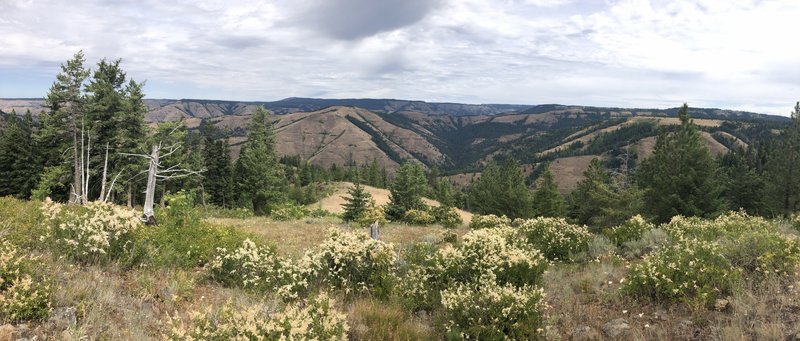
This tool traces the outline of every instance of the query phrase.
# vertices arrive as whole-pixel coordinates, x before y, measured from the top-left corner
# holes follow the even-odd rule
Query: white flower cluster
[[[397,257],[393,244],[371,239],[367,234],[359,232],[345,232],[335,228],[331,228],[325,241],[315,249],[308,252],[296,265],[296,274],[309,274],[324,285],[332,289],[343,289],[347,294],[356,293],[388,293],[391,278]]]
[[[35,259],[24,255],[13,245],[6,241],[0,241],[0,322],[14,322],[42,318],[48,315],[50,311],[50,289],[48,285],[34,279],[28,268]]]
[[[547,258],[551,260],[566,260],[571,256],[587,250],[592,236],[587,227],[568,223],[564,218],[537,217],[537,218],[520,221],[517,228],[519,233],[530,243],[542,251]]]
[[[666,232],[676,238],[687,237],[695,237],[709,240],[713,240],[728,234],[739,234],[750,231],[767,231],[772,230],[776,227],[771,222],[761,217],[751,216],[742,211],[732,211],[711,220],[694,217],[674,216],[669,223],[661,226]]]
[[[168,318],[169,331],[165,338],[172,340],[332,340],[346,340],[348,328],[346,316],[334,308],[335,302],[324,292],[318,296],[286,307],[281,311],[270,314],[261,305],[256,305],[242,309],[238,309],[230,304],[224,306],[215,315],[209,306],[204,312],[190,312],[190,322],[186,323],[176,314]]]
[[[508,217],[504,215],[500,216],[490,214],[488,215],[475,215],[470,222],[469,227],[472,229],[476,229],[491,228],[505,226],[511,226],[512,222]]]
[[[632,241],[640,239],[644,232],[651,230],[655,228],[654,224],[648,222],[640,215],[636,215],[620,225],[604,231],[604,234],[612,241],[618,245],[622,245],[626,242]]]

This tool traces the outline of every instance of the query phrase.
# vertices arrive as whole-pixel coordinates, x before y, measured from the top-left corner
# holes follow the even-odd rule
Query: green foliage
[[[378,223],[381,226],[387,223],[386,215],[384,211],[384,207],[376,205],[374,201],[371,201],[367,208],[357,222],[359,226],[365,227],[370,225],[374,223]]]
[[[254,216],[253,212],[245,208],[232,208],[228,209],[215,206],[207,206],[203,208],[204,217],[221,218],[246,219]]]
[[[522,237],[529,243],[541,251],[549,260],[568,260],[582,252],[587,251],[592,236],[589,232],[586,226],[580,226],[568,223],[564,218],[553,218],[539,217],[532,219],[526,220],[519,223],[517,229]]]
[[[431,208],[431,213],[433,216],[436,223],[440,224],[444,227],[448,228],[452,228],[457,227],[463,224],[463,221],[461,217],[458,213],[455,208],[446,206],[440,206]]]
[[[42,172],[39,180],[36,186],[31,193],[31,199],[40,201],[44,200],[52,195],[54,190],[60,191],[64,190],[64,185],[61,181],[61,179],[68,170],[62,164],[57,166],[46,167]]]
[[[407,210],[403,218],[403,221],[416,225],[420,225],[424,226],[432,224],[436,221],[436,218],[426,210],[412,209]]]
[[[629,218],[641,212],[641,192],[636,187],[629,185],[625,173],[612,177],[599,160],[595,158],[590,163],[584,174],[584,179],[579,182],[576,189],[570,196],[571,205],[569,209],[569,215],[579,223],[589,225],[595,230],[622,224]]]
[[[228,287],[239,287],[261,291],[273,292],[285,286],[291,286],[291,281],[295,280],[292,276],[292,264],[276,254],[274,247],[261,246],[246,238],[240,246],[234,249],[218,248],[215,255],[208,264],[210,278]]]
[[[511,158],[507,158],[502,167],[498,167],[494,162],[490,162],[483,171],[480,178],[472,184],[469,193],[469,210],[481,214],[505,215],[511,218],[532,217],[532,197],[526,185],[522,171],[517,161]]]
[[[252,114],[250,125],[248,125],[248,138],[241,150],[240,156],[235,166],[236,189],[239,194],[239,203],[245,207],[252,208],[255,213],[260,215],[269,214],[274,207],[285,200],[285,194],[288,185],[283,167],[278,162],[275,150],[275,133],[267,111],[260,107]]]
[[[751,230],[725,239],[721,242],[725,256],[731,261],[732,265],[740,269],[749,277],[761,278],[773,276],[785,276],[793,275],[800,262],[800,245],[796,239],[790,239],[776,230]]]
[[[604,233],[607,237],[617,245],[621,246],[625,243],[640,239],[644,233],[655,228],[655,226],[647,221],[639,215],[636,215],[624,223],[618,226],[605,230]]]
[[[447,339],[452,340],[472,339],[477,340],[527,340],[543,338],[544,316],[546,306],[543,289],[528,286],[518,287],[509,285],[501,286],[491,283],[479,283],[477,287],[462,284],[442,291],[443,319]]]
[[[247,238],[255,240],[253,236],[248,235],[235,228],[215,226],[200,219],[201,215],[191,204],[195,200],[189,195],[182,191],[177,194],[167,196],[168,207],[157,212],[159,226],[139,228],[135,233],[130,254],[125,260],[124,265],[131,266],[142,266],[192,268],[206,264],[216,253],[218,248],[235,249]]]
[[[39,171],[38,161],[35,157],[34,146],[31,142],[32,138],[33,122],[30,112],[26,114],[24,119],[19,119],[13,111],[8,117],[5,128],[0,134],[0,196],[14,196],[20,198],[28,198],[35,187]]]
[[[499,217],[490,213],[489,215],[475,215],[470,222],[469,227],[471,229],[496,228],[494,227],[511,226],[513,221],[504,215]]]
[[[344,211],[342,214],[342,218],[345,222],[356,221],[362,218],[367,210],[372,199],[372,196],[364,190],[364,187],[357,180],[354,185],[348,189],[348,197],[344,197],[346,202],[342,205]]]
[[[216,128],[213,124],[203,121],[200,128],[203,140],[203,147],[202,151],[204,171],[203,176],[203,187],[209,197],[208,202],[220,207],[230,207],[234,204],[233,181],[233,167],[230,157],[230,149],[228,143],[227,136]]]
[[[414,209],[419,210],[426,207],[422,200],[422,195],[427,192],[427,181],[422,166],[418,163],[410,161],[405,161],[395,174],[395,178],[390,187],[390,205],[392,208],[386,210],[387,216],[392,220],[401,220],[405,215],[406,211]]]
[[[652,156],[642,162],[638,174],[638,182],[645,190],[644,199],[646,211],[659,222],[664,222],[677,215],[709,217],[720,212],[723,202],[718,198],[722,188],[717,180],[717,167],[708,149],[704,144],[698,128],[689,118],[688,107],[685,103],[679,114],[682,126],[674,133],[663,133],[659,136]]]
[[[284,202],[273,207],[270,217],[273,219],[281,221],[286,221],[302,219],[310,214],[309,210],[305,207],[291,202]]]
[[[798,101],[791,116],[792,122],[781,134],[772,148],[767,155],[765,174],[767,181],[767,196],[770,200],[769,204],[773,213],[782,215],[786,217],[800,209],[800,104]]]
[[[536,181],[536,189],[533,194],[533,210],[534,216],[551,217],[563,217],[566,213],[566,203],[561,195],[558,191],[558,187],[554,180],[548,164],[546,166],[544,171]]]
[[[33,270],[36,266],[36,259],[28,255],[6,240],[0,240],[0,322],[4,323],[8,322],[15,323],[31,320],[42,320],[50,314],[51,300],[50,301],[51,291],[46,279],[36,275]]]
[[[724,155],[720,160],[720,167],[724,182],[722,194],[726,202],[728,208],[736,210],[742,209],[749,214],[764,214],[768,212],[767,199],[766,184],[761,174],[758,173],[756,169],[749,164],[744,153],[732,151]]]
[[[671,247],[646,256],[642,262],[632,265],[625,280],[623,291],[634,296],[652,299],[658,302],[679,301],[702,307],[711,307],[717,298],[724,297],[731,294],[734,286],[740,275],[739,270],[734,268],[731,263],[724,255],[718,244],[711,242],[694,239],[685,239]]]

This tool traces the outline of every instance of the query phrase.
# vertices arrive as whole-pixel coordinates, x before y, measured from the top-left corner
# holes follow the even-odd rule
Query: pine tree
[[[639,185],[644,189],[644,199],[646,211],[659,222],[669,221],[675,215],[708,217],[717,214],[723,207],[723,202],[718,198],[722,188],[716,178],[718,170],[709,150],[703,143],[698,127],[690,120],[688,106],[684,104],[679,113],[681,124],[677,131],[670,133],[662,132],[659,136],[652,156],[642,162],[638,174]]]
[[[485,168],[478,179],[472,183],[468,196],[468,209],[481,214],[505,215],[511,218],[525,218],[533,216],[532,207],[532,196],[525,182],[523,172],[517,161],[512,158],[507,158],[501,167],[492,161]]]
[[[344,210],[341,218],[346,222],[355,221],[361,218],[372,200],[372,196],[368,193],[357,179],[354,183],[354,185],[349,188],[348,193],[349,197],[344,197],[345,201],[346,201],[342,206]]]
[[[781,134],[775,147],[768,153],[765,172],[769,183],[768,189],[770,194],[772,211],[776,215],[780,214],[786,216],[800,209],[800,102],[797,103],[791,116],[792,122]]]
[[[747,161],[743,151],[738,151],[734,150],[727,153],[719,159],[721,173],[724,181],[722,196],[725,199],[727,208],[733,210],[743,209],[747,213],[754,215],[765,214],[767,208],[765,200],[766,195],[764,180]]]
[[[203,181],[203,185],[205,192],[209,195],[208,202],[220,207],[228,207],[233,203],[232,196],[232,177],[233,167],[231,163],[229,146],[227,136],[218,137],[221,133],[213,124],[204,122],[200,127],[202,136],[203,144],[202,152],[203,158],[202,162],[205,169]]]
[[[284,170],[277,157],[275,149],[275,136],[269,114],[263,107],[259,107],[252,115],[248,130],[248,138],[241,150],[235,169],[236,179],[236,186],[240,204],[253,209],[258,214],[268,214],[274,206],[285,201],[288,184]]]
[[[33,121],[29,111],[21,120],[13,110],[6,121],[7,126],[0,137],[0,196],[14,196],[20,198],[29,198],[38,176],[38,166],[34,156],[33,146],[30,142],[32,138]]]
[[[565,216],[566,206],[565,200],[558,191],[557,185],[549,168],[549,165],[544,165],[545,169],[536,182],[536,188],[533,194],[533,212],[535,216],[554,217],[561,217]]]
[[[402,219],[406,211],[413,209],[423,209],[426,207],[422,200],[422,194],[426,193],[427,185],[427,180],[422,167],[419,163],[411,161],[406,161],[401,166],[395,175],[395,178],[390,187],[390,203],[386,211],[390,219],[395,220]]]
[[[608,206],[607,198],[600,194],[608,191],[608,185],[610,184],[611,178],[607,171],[598,158],[593,158],[584,172],[584,178],[577,185],[576,190],[570,195],[570,201],[573,203],[570,209],[570,216],[576,220],[579,224],[593,224],[595,220],[601,216],[603,208]]]

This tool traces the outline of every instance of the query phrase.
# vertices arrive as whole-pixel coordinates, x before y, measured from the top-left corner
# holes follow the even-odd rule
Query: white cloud
[[[800,95],[800,45],[794,43],[800,5],[793,1],[664,1],[478,0],[398,1],[379,6],[359,0],[332,0],[322,5],[318,0],[278,1],[230,0],[198,1],[6,0],[0,4],[0,76],[25,70],[38,74],[52,72],[51,80],[34,82],[2,97],[42,97],[57,71],[57,65],[82,48],[92,63],[103,57],[123,59],[123,67],[137,80],[147,79],[149,97],[269,100],[292,96],[359,97],[388,97],[442,101],[581,104],[632,107],[669,107],[688,101],[693,105],[742,109],[786,115]]]

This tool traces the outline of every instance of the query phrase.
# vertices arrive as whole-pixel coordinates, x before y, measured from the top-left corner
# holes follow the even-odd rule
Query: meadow
[[[139,211],[97,202],[81,207],[0,197],[0,340],[38,339],[301,340],[433,340],[444,339],[651,340],[655,339],[782,340],[800,338],[800,278],[797,273],[800,262],[800,220],[767,220],[732,211],[715,219],[675,217],[669,223],[654,225],[637,216],[600,234],[558,218],[511,219],[493,216],[475,216],[469,224],[455,228],[390,223],[381,227],[380,240],[370,240],[366,228],[342,223],[334,214],[283,221],[191,206],[187,197],[173,194],[158,214],[159,226],[144,226],[138,221]]]

